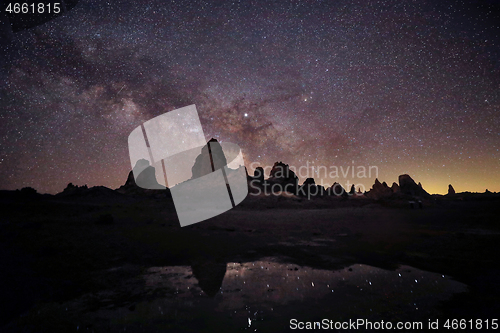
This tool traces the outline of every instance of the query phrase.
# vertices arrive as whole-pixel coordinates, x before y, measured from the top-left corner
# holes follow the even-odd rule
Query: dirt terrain
[[[355,304],[369,308],[371,319],[378,320],[438,318],[493,319],[500,313],[500,268],[497,257],[500,238],[500,200],[436,200],[425,203],[423,209],[410,209],[408,204],[360,199],[319,198],[309,201],[292,198],[248,198],[238,207],[212,219],[183,228],[179,225],[171,198],[158,196],[143,197],[119,195],[111,197],[62,198],[54,196],[23,198],[3,193],[0,202],[0,276],[1,300],[0,327],[7,332],[111,331],[229,331],[258,327],[260,331],[286,330],[291,317],[302,313],[305,320],[322,318],[347,319],[357,314]],[[232,275],[245,271],[255,286],[261,279],[279,279],[289,273],[299,279],[309,275],[320,281],[374,274],[398,274],[405,269],[443,277],[464,285],[463,290],[442,297],[429,292],[418,312],[413,315],[406,310],[384,305],[375,291],[370,299],[351,295],[350,287],[339,288],[344,301],[354,308],[340,304],[330,306],[323,294],[312,294],[288,300],[280,287],[266,287],[266,294],[249,293],[240,287],[226,287],[240,283]],[[247,302],[270,310],[254,313],[250,316],[239,315],[238,304],[253,294],[257,295]],[[387,288],[397,304],[408,304],[398,288],[388,282]],[[269,273],[259,275],[248,268],[256,263],[269,265]],[[235,315],[230,321],[226,305],[230,294]],[[148,306],[160,308],[158,315],[151,315]],[[251,323],[252,319],[261,321],[260,326]],[[378,277],[381,282],[390,279]]]

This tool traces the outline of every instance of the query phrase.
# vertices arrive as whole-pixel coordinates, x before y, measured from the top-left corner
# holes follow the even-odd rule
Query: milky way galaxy
[[[14,189],[30,186],[43,193],[58,193],[69,183],[118,187],[124,183],[131,168],[128,154],[127,139],[130,132],[145,121],[169,111],[196,103],[206,137],[237,144],[242,148],[250,174],[255,166],[266,166],[281,161],[297,167],[305,165],[327,166],[374,165],[378,167],[380,180],[391,184],[400,174],[408,173],[431,193],[445,193],[450,182],[457,191],[500,191],[500,6],[497,1],[353,1],[115,1],[81,0],[75,8],[64,15],[37,27],[15,33],[13,40],[0,47],[0,189]],[[374,181],[373,177],[355,180],[368,189]],[[321,176],[316,182],[331,185],[336,179]]]

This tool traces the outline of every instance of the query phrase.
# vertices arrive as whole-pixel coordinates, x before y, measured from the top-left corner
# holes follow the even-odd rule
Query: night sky
[[[450,182],[457,191],[500,191],[500,6],[498,1],[265,1],[82,1],[66,15],[34,28],[16,33],[12,42],[0,49],[0,189],[15,189],[30,186],[42,193],[58,193],[70,182],[77,185],[120,187],[131,169],[127,143],[129,133],[143,122],[177,108],[196,103],[206,137],[238,144],[243,150],[247,166],[268,166],[279,160],[299,168],[304,165],[345,166],[378,166],[380,180],[392,184],[400,174],[408,173],[430,193],[446,193]],[[369,189],[374,182],[373,178],[349,179]],[[322,176],[324,185],[345,181]]]

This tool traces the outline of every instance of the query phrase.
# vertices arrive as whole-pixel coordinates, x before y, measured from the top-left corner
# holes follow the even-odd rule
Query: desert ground
[[[0,197],[0,280],[1,296],[0,328],[6,332],[119,332],[226,332],[249,331],[267,332],[288,331],[293,318],[303,322],[330,319],[336,321],[363,318],[374,321],[421,321],[455,319],[497,319],[500,312],[500,267],[498,263],[498,245],[500,241],[500,201],[497,196],[491,198],[451,200],[437,198],[425,203],[422,209],[412,209],[405,203],[379,200],[323,197],[311,200],[283,197],[249,197],[237,207],[212,219],[181,228],[171,198],[162,195],[132,196],[118,194],[75,197],[49,196],[27,197],[5,190]]]

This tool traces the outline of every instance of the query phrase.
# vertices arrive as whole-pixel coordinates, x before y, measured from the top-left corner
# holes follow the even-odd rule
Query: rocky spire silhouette
[[[131,172],[128,177],[127,182],[129,185],[133,184],[137,185],[142,188],[147,189],[165,189],[165,186],[159,184],[156,178],[155,168],[150,165],[149,160],[141,159],[136,162],[136,164]]]
[[[216,170],[220,169],[227,165],[227,161],[222,148],[220,144],[216,139],[212,138],[202,149],[201,154],[198,155],[192,168],[192,180],[209,174]]]
[[[448,195],[454,195],[455,193],[455,191],[452,185],[450,184],[449,183],[448,191]]]

